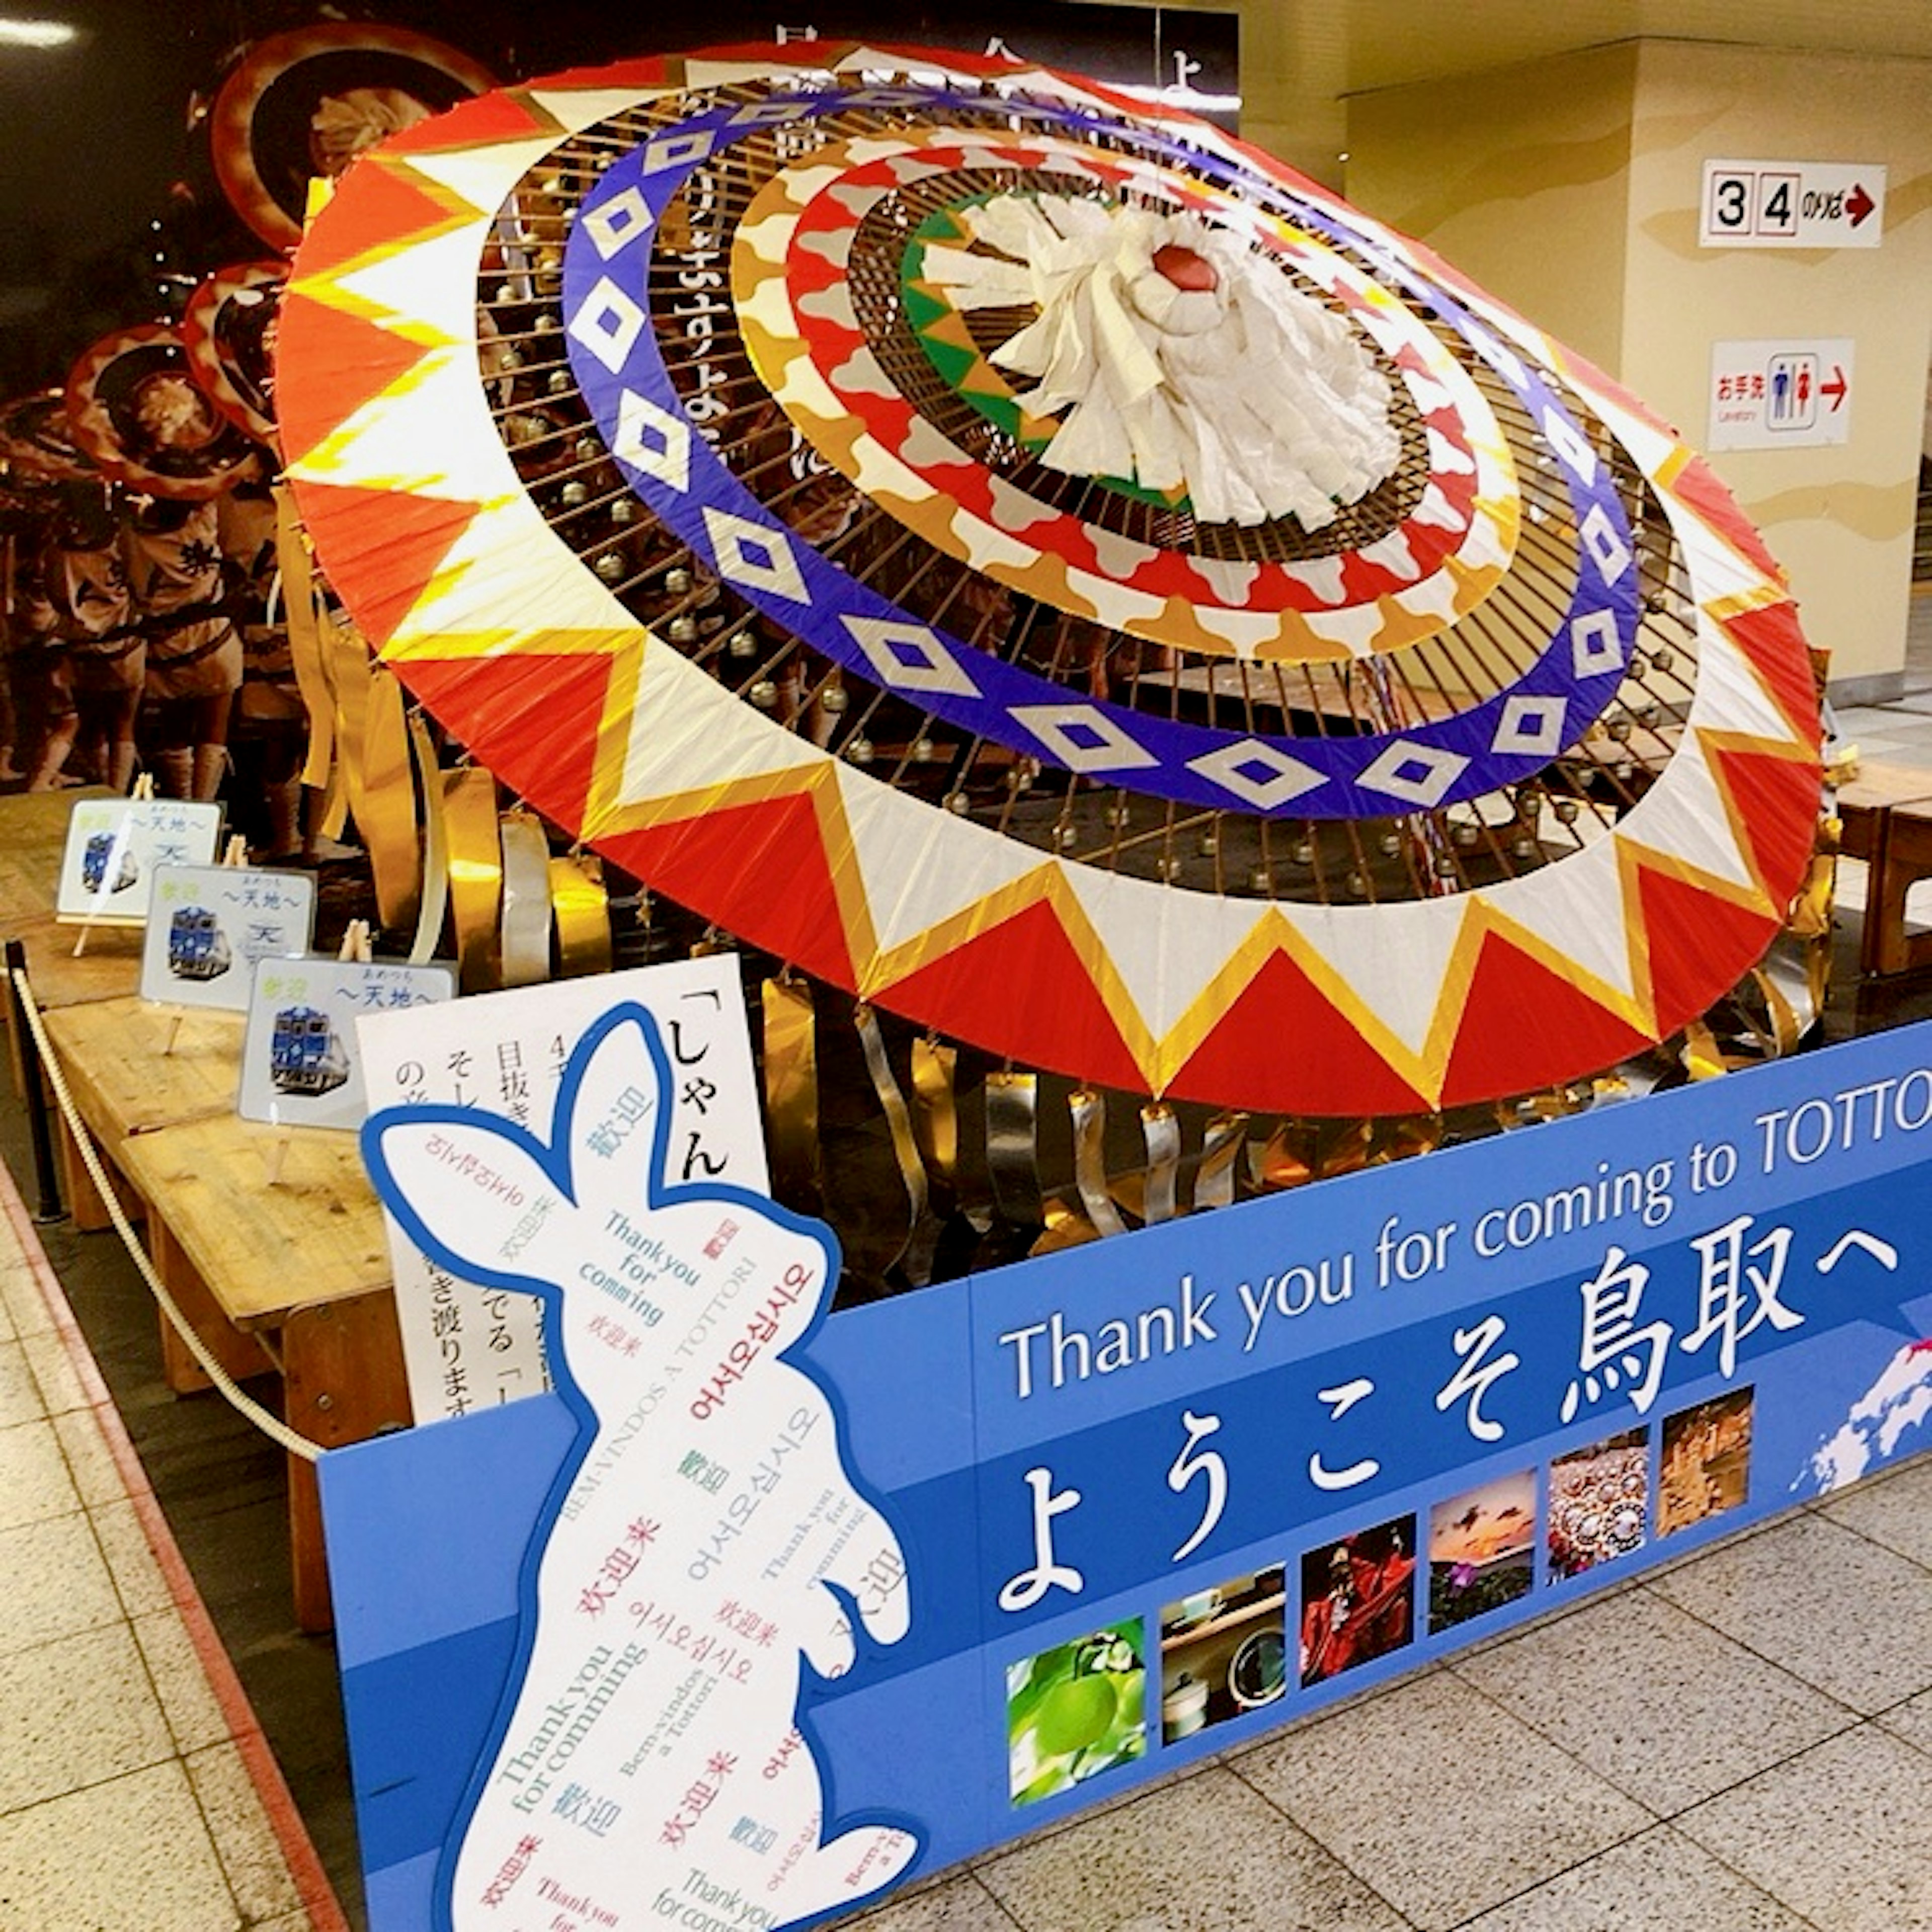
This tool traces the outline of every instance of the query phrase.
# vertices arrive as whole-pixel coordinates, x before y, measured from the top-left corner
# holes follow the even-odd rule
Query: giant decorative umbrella
[[[74,363],[65,388],[66,413],[74,440],[103,472],[131,487],[158,496],[200,501],[212,499],[258,466],[258,446],[225,417],[192,377],[188,347],[176,331],[162,323],[115,329],[95,343]]]
[[[542,812],[673,898],[797,969],[999,1057],[1127,1090],[1306,1114],[1406,1114],[1526,1092],[1605,1067],[1671,1036],[1730,991],[1777,937],[1812,856],[1820,778],[1814,674],[1780,573],[1708,469],[1635,399],[1420,248],[1213,127],[1040,68],[940,54],[817,45],[700,54],[558,76],[470,102],[372,151],[312,226],[284,303],[278,400],[290,472],[325,566],[383,658],[471,749]]]

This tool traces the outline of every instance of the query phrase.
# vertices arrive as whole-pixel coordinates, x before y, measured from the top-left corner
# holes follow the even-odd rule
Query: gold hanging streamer
[[[812,986],[804,980],[771,978],[762,984],[763,1071],[769,1156],[775,1197],[790,1204],[815,1208],[820,1196],[821,1164],[815,1013]]]
[[[1794,902],[1785,930],[1800,940],[1829,937],[1834,897],[1836,857],[1834,851],[1822,851],[1814,856],[1805,880]]]
[[[1700,1018],[1685,1027],[1681,1059],[1692,1081],[1700,1082],[1720,1076],[1728,1070],[1725,1060],[1709,1026]]]
[[[1314,1178],[1315,1132],[1306,1126],[1282,1119],[1265,1143],[1250,1150],[1250,1174],[1258,1186],[1272,1190],[1284,1190],[1306,1184]]]
[[[446,773],[443,782],[449,849],[449,891],[456,939],[460,986],[465,993],[492,989],[499,983],[496,930],[502,882],[494,778],[486,770],[472,764]]]
[[[1323,1150],[1320,1159],[1320,1174],[1324,1179],[1363,1170],[1369,1163],[1369,1148],[1372,1130],[1370,1121],[1364,1120],[1348,1124],[1331,1144]]]
[[[1061,1201],[1054,1198],[1042,1203],[1043,1232],[1028,1250],[1030,1258],[1056,1253],[1098,1240],[1102,1237],[1086,1216]]]
[[[337,779],[370,862],[380,924],[393,933],[415,925],[422,884],[420,844],[401,692],[392,672],[376,667],[360,632],[346,622],[328,626],[328,660],[335,695],[335,736],[338,757],[331,787]]]
[[[1105,1153],[1106,1102],[1103,1096],[1092,1090],[1082,1088],[1070,1094],[1068,1103],[1072,1121],[1076,1184],[1088,1219],[1100,1236],[1108,1237],[1125,1233],[1125,1226],[1108,1192]]]
[[[557,950],[558,977],[565,979],[599,974],[611,970],[613,952],[608,898],[599,862],[590,854],[574,854],[550,859],[548,868],[549,890]]]
[[[956,1085],[957,1049],[929,1036],[921,1036],[913,1042],[910,1058],[914,1090],[914,1123],[921,1152],[932,1178],[950,1189],[957,1184],[958,1141]]]
[[[1384,1165],[1438,1150],[1442,1142],[1444,1124],[1440,1115],[1424,1115],[1405,1118],[1384,1119],[1377,1124],[1367,1164],[1372,1166]]]
[[[325,662],[334,698],[335,762],[331,772],[328,810],[335,824],[327,836],[339,836],[345,816],[352,818],[361,831],[366,811],[364,787],[370,679],[368,650],[359,632],[345,617],[328,622],[325,627]]]
[[[448,898],[449,848],[443,786],[435,746],[425,721],[420,713],[411,713],[407,722],[419,791],[424,804],[424,878],[415,938],[409,956],[412,964],[426,964],[433,958],[440,938]]]
[[[540,983],[549,979],[551,915],[548,843],[540,823],[526,812],[505,814],[499,832],[502,867],[500,955],[502,986],[507,988]]]
[[[1045,1216],[1037,1163],[1037,1077],[1031,1074],[1004,1071],[988,1074],[985,1084],[986,1126],[988,1168],[998,1211],[1001,1219],[1018,1228],[1041,1224]]]
[[[1814,1020],[1823,1013],[1828,999],[1832,966],[1832,943],[1828,934],[1806,942],[1806,963],[1811,1016]]]
[[[366,696],[361,800],[356,810],[356,824],[370,860],[380,922],[386,932],[397,934],[414,926],[422,891],[422,850],[416,790],[412,782],[402,691],[393,673],[365,658]]]
[[[1827,819],[1820,830],[1821,850],[1814,857],[1810,871],[1794,905],[1786,928],[1792,938],[1804,947],[1808,1002],[1801,1031],[1806,1030],[1822,1015],[1828,998],[1832,961],[1832,924],[1835,901],[1836,854],[1842,827],[1837,819]]]
[[[1141,1116],[1147,1160],[1142,1196],[1142,1220],[1150,1226],[1174,1219],[1178,1207],[1178,1174],[1182,1142],[1179,1120],[1171,1106],[1156,1101],[1142,1108]]]
[[[320,790],[329,784],[334,748],[334,693],[328,677],[323,638],[324,615],[305,536],[289,488],[284,483],[273,489],[277,513],[277,550],[292,661],[300,695],[308,714],[308,739],[301,780],[304,786]]]
[[[336,655],[332,647],[325,647],[324,657],[330,688],[332,758],[323,793],[318,830],[322,838],[337,842],[342,838],[349,822],[350,799],[347,758],[344,754],[342,739],[343,721],[334,680]],[[334,620],[325,620],[325,638],[332,640],[334,635]]]
[[[932,1255],[939,1229],[930,1213],[928,1181],[904,1099],[890,1062],[874,1010],[862,1001],[855,1007],[854,1020],[875,1093],[886,1119],[895,1155],[908,1198],[910,1215],[906,1240],[886,1268],[902,1264],[909,1279],[920,1286],[930,1278]]]
[[[1245,1138],[1250,1116],[1244,1113],[1222,1113],[1210,1120],[1204,1130],[1202,1153],[1196,1176],[1192,1202],[1195,1212],[1231,1204],[1234,1197],[1237,1164]]]
[[[1804,1033],[1818,1016],[1810,1006],[1810,987],[1806,961],[1792,946],[1778,945],[1753,973],[1752,978],[1762,994],[1773,1036],[1772,1049],[1778,1057],[1795,1052]]]

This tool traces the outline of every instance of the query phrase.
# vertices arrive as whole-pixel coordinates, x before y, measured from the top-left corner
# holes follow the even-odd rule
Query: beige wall
[[[1533,64],[1357,97],[1350,104],[1346,193],[1367,212],[1435,248],[1454,266],[1594,361],[1614,370],[1620,353],[1632,117],[1638,64],[1634,43]]]
[[[1714,340],[1850,336],[1856,348],[1851,440],[1838,448],[1720,454],[1712,460],[1786,566],[1813,641],[1832,650],[1834,684],[1882,688],[1904,664],[1914,500],[1932,320],[1932,64],[1652,40],[1358,97],[1350,102],[1346,190],[1364,208],[1430,244],[1546,328],[1616,374],[1698,446],[1707,435],[1706,387]],[[1696,244],[1703,160],[1726,157],[1882,164],[1889,171],[1885,238],[1877,250],[1711,250]]]
[[[1246,0],[1240,8],[1239,57],[1242,99],[1240,128],[1243,136],[1324,185],[1339,190],[1345,176],[1342,155],[1348,141],[1347,26],[1340,6],[1300,4],[1298,0]]]
[[[1789,572],[1809,637],[1832,652],[1834,684],[1894,673],[1904,662],[1914,511],[1932,316],[1932,66],[1920,62],[1646,41],[1640,49],[1620,371],[1628,384],[1699,444],[1705,437],[1711,342],[1780,336],[1851,338],[1855,350],[1850,440],[1842,447],[1723,453],[1712,460]],[[1703,160],[1718,158],[1836,160],[1883,165],[1889,170],[1884,237],[1877,250],[1700,250],[1696,241]]]

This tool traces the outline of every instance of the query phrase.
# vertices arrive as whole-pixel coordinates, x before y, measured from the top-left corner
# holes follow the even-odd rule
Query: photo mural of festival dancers
[[[316,650],[292,644],[272,489],[279,470],[273,379],[276,321],[286,255],[225,262],[194,255],[220,246],[293,248],[314,182],[335,179],[373,142],[494,84],[481,62],[424,34],[378,22],[332,20],[210,52],[209,88],[188,99],[183,171],[138,248],[150,313],[66,348],[62,382],[0,405],[0,629],[4,641],[4,736],[11,776],[32,790],[92,782],[126,793],[143,770],[163,796],[224,802],[260,853],[303,862],[361,855],[320,836],[324,824],[344,830],[348,786],[334,762],[336,692]],[[414,815],[363,746],[356,743],[363,818]],[[182,23],[191,44],[204,31],[192,17]],[[304,814],[304,779],[317,798]]]

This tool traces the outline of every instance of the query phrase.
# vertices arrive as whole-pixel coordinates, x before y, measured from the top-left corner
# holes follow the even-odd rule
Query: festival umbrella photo
[[[76,441],[68,418],[64,391],[54,388],[19,397],[0,406],[0,463],[10,481],[25,488],[44,488],[60,483],[98,482],[100,472]]]
[[[65,397],[68,418],[75,442],[101,472],[132,488],[159,497],[200,501],[211,500],[259,467],[258,446],[224,416],[192,376],[188,348],[178,332],[164,324],[147,324],[112,330],[86,350],[69,372]]]
[[[380,22],[322,20],[249,45],[223,82],[209,118],[211,157],[218,180],[232,206],[261,239],[274,247],[291,249],[299,241],[311,178],[334,179],[366,147],[494,85],[494,76],[471,57],[425,34]]]
[[[1813,868],[1821,796],[1816,679],[1780,572],[1708,469],[1636,400],[1420,248],[1210,124],[1040,68],[938,52],[817,44],[716,51],[568,74],[490,94],[388,140],[344,175],[302,244],[281,308],[276,402],[290,477],[323,568],[377,654],[452,736],[563,832],[776,962],[1003,1063],[1142,1097],[1306,1118],[1431,1114],[1582,1079],[1666,1042],[1728,995],[1774,946]]]
[[[272,444],[274,438],[273,371],[275,319],[288,264],[278,259],[230,265],[205,278],[192,291],[183,313],[180,328],[194,380],[223,418],[254,440]]]

